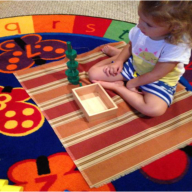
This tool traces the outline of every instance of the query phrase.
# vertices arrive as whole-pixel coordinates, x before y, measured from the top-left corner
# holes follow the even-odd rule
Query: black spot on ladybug
[[[9,86],[5,86],[3,90],[1,92],[7,93],[11,93],[13,88],[14,87]]]
[[[49,166],[49,162],[47,157],[45,156],[39,156],[36,161],[38,173],[38,175],[48,174],[51,173]]]

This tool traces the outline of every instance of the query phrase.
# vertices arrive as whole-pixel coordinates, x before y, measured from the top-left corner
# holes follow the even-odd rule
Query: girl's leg
[[[102,52],[109,56],[112,56],[110,57],[118,55],[121,51],[121,49],[117,49],[116,47],[113,47],[109,45],[106,45],[102,50]]]
[[[117,76],[107,76],[103,71],[103,67],[106,65],[108,65],[117,58],[118,54],[116,55],[111,57],[107,59],[101,61],[96,64],[89,69],[88,74],[90,80],[93,81],[93,80],[108,81],[110,82],[115,81],[124,80],[123,76],[120,74],[115,75]]]
[[[116,75],[118,76],[114,76],[108,77],[103,71],[103,67],[106,65],[112,64],[110,63],[115,60],[118,56],[121,51],[121,50],[116,48],[109,45],[106,45],[102,50],[102,52],[111,57],[109,58],[99,62],[90,68],[88,72],[89,76],[89,78],[92,82],[93,80],[110,81],[114,81],[123,80],[123,78],[121,74]]]
[[[164,114],[168,107],[165,101],[164,101],[160,98],[154,95],[147,92],[143,92],[143,95],[137,93],[129,90],[124,86],[120,83],[116,82],[111,82],[97,81],[105,88],[110,89],[114,91],[119,95],[128,103],[134,108],[143,114],[152,117],[159,116],[163,114]]]

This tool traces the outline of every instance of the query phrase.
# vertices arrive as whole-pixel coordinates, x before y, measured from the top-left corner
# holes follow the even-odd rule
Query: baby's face
[[[138,28],[140,28],[141,32],[147,36],[154,40],[160,40],[165,38],[170,32],[171,31],[168,25],[164,24],[166,25],[159,25],[150,17],[145,16],[141,11],[138,12],[139,16],[139,21]]]

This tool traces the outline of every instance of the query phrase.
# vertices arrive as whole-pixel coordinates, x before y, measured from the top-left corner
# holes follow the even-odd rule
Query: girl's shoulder
[[[176,45],[172,44],[166,42],[164,47],[163,47],[159,61],[161,62],[172,61],[176,61],[181,62],[185,64],[188,64],[191,54],[191,49],[186,44],[182,43]]]
[[[165,43],[164,50],[177,51],[175,50],[182,51],[182,50],[185,51],[191,51],[191,48],[186,44],[185,43],[173,44],[167,43],[165,40]]]

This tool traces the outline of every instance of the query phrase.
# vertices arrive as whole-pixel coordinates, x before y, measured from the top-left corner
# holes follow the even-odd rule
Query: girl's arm
[[[119,54],[116,59],[114,59],[113,63],[104,67],[103,70],[103,72],[108,76],[112,76],[110,75],[114,76],[120,73],[122,70],[124,62],[128,60],[127,59],[131,56],[132,52],[131,53],[132,46],[130,41],[122,50]]]
[[[173,71],[173,69],[177,66],[178,62],[158,62],[155,66],[153,70],[150,72],[146,73],[131,80],[127,82],[127,85],[126,85],[128,89],[135,91],[135,88],[141,86],[141,85],[145,85],[156,81],[167,75],[169,72]]]
[[[131,40],[122,50],[119,55],[115,60],[115,62],[120,61],[124,63],[131,55],[132,53],[131,49],[132,51],[132,47]]]

